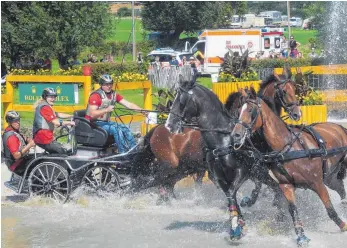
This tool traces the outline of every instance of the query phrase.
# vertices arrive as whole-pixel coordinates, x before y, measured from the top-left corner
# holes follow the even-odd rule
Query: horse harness
[[[325,143],[323,139],[319,133],[312,128],[319,123],[315,123],[307,126],[306,125],[288,126],[287,124],[287,128],[294,137],[289,144],[284,147],[282,151],[274,151],[266,154],[262,154],[253,144],[249,138],[249,141],[252,147],[252,156],[260,162],[265,163],[275,163],[280,172],[290,181],[293,183],[293,179],[289,175],[287,171],[283,167],[283,163],[286,162],[297,159],[306,158],[312,159],[313,158],[321,157],[323,161],[322,160],[323,180],[326,176],[326,161],[328,157],[339,153],[347,151],[347,146],[342,147],[334,148],[327,150]],[[247,132],[251,132],[252,129],[259,114],[259,112],[262,118],[260,100],[256,101],[249,99],[248,102],[255,104],[259,110],[256,115],[254,119],[253,118],[254,114],[252,109],[252,121],[250,125],[241,121],[238,122],[246,128]],[[317,149],[309,149],[305,144],[301,138],[302,132],[305,132],[309,134],[313,137],[319,148]],[[289,151],[297,140],[299,141],[303,148],[303,150]],[[297,133],[292,130],[292,126],[301,129]]]
[[[290,81],[288,80],[281,80],[281,81],[274,83],[275,93],[275,95],[279,100],[282,106],[286,112],[290,114],[291,113],[291,109],[295,106],[298,106],[298,102],[288,103],[285,102],[284,97],[287,94],[286,91],[279,87],[279,85],[284,85],[284,86]]]

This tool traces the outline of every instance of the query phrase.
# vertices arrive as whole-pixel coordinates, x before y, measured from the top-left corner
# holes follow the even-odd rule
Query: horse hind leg
[[[320,184],[313,186],[315,187],[314,190],[319,196],[325,207],[327,211],[329,218],[334,221],[337,226],[339,226],[339,227],[342,232],[347,231],[347,224],[340,219],[333,206],[330,199],[327,189],[323,183],[320,183]]]
[[[345,205],[347,205],[346,192],[343,180],[346,178],[347,164],[347,154],[343,160],[342,160],[340,169],[336,176],[330,180],[325,182],[326,185],[331,189],[337,192],[341,198],[341,203]]]
[[[256,179],[254,180],[255,186],[256,187],[252,190],[251,195],[250,197],[246,196],[241,200],[240,205],[242,207],[250,207],[254,205],[258,198],[260,191],[262,187],[262,183],[258,180]]]

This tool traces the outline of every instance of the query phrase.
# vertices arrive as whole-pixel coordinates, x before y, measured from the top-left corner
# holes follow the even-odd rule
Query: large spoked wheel
[[[29,189],[30,195],[40,195],[52,198],[58,201],[63,203],[67,201],[70,195],[71,190],[71,186],[70,182],[69,175],[66,169],[60,165],[56,163],[50,162],[42,162],[34,167],[30,174],[28,179],[29,185]]]
[[[116,192],[120,190],[120,179],[118,175],[112,168],[101,165],[97,165],[89,169],[85,174],[82,180],[82,186],[86,189],[88,193],[97,193],[95,194],[104,193],[112,193]]]

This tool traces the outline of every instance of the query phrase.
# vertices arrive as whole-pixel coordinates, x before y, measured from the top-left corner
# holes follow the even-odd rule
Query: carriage
[[[28,154],[32,157],[26,160],[25,165],[18,166],[23,169],[13,171],[9,181],[5,182],[5,186],[19,194],[42,195],[50,197],[61,202],[66,202],[73,191],[81,185],[88,186],[89,190],[97,191],[114,192],[130,186],[131,182],[129,175],[132,159],[140,152],[139,145],[133,148],[125,154],[117,154],[112,135],[108,136],[107,132],[103,129],[94,125],[88,120],[84,118],[85,114],[85,110],[81,110],[74,113],[74,119],[76,126],[70,130],[65,128],[68,132],[64,132],[62,127],[60,135],[55,139],[57,140],[68,136],[68,140],[71,146],[66,155],[56,154],[40,153]]]

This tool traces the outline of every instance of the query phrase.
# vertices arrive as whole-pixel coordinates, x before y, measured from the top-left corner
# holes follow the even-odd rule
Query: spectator
[[[296,58],[298,54],[298,50],[297,49],[301,44],[294,39],[294,36],[292,36],[291,35],[289,44],[290,48],[290,57],[292,58]]]
[[[45,58],[42,68],[45,70],[47,70],[51,71],[52,67],[52,63],[47,54],[45,57]]]
[[[183,67],[184,65],[188,65],[189,64],[186,57],[187,56],[183,56],[182,59],[182,63]]]
[[[26,70],[28,70],[30,66],[29,58],[27,57],[25,57],[23,63],[22,64],[22,68]]]
[[[140,65],[144,62],[142,54],[142,52],[139,52],[137,58],[137,63]]]
[[[318,56],[315,52],[315,48],[313,47],[312,46],[311,53],[307,55],[311,58],[317,58]]]
[[[94,54],[92,57],[92,63],[97,63],[97,58]]]
[[[77,66],[81,64],[77,59],[77,56],[75,55],[71,57],[73,58],[71,59],[73,59],[71,63],[71,66]]]
[[[170,66],[178,66],[178,62],[176,58],[174,57],[176,56],[171,56],[171,58],[170,63],[169,61]]]
[[[196,57],[191,56],[189,60],[189,64],[191,65],[191,69],[192,67],[194,72],[196,75],[198,71],[197,68],[197,59],[194,58]]]
[[[281,53],[282,57],[287,58],[288,56],[288,41],[287,41],[285,36],[282,37],[281,46]]]
[[[326,58],[326,55],[324,50],[322,49],[319,57],[322,58]]]

